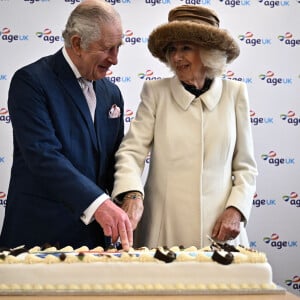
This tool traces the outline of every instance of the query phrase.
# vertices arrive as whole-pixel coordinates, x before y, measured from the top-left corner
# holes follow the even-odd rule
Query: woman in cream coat
[[[141,100],[136,116],[116,155],[117,159],[113,197],[127,212],[135,229],[134,245],[152,247],[181,245],[202,247],[211,243],[208,236],[222,242],[233,240],[234,244],[248,245],[247,235],[244,228],[250,214],[255,187],[257,171],[254,156],[246,85],[240,82],[221,79],[218,75],[222,74],[226,65],[239,55],[239,47],[229,34],[218,27],[219,20],[214,11],[204,7],[184,5],[175,8],[169,12],[169,23],[162,25],[150,34],[148,46],[152,54],[168,65],[175,73],[174,77],[150,82],[146,81],[142,89]],[[144,189],[141,177],[144,167],[145,158],[151,152],[148,176]]]

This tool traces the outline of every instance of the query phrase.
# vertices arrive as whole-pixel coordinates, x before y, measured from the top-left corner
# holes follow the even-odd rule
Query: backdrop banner
[[[249,116],[252,124],[256,158],[259,171],[256,193],[253,198],[253,207],[251,217],[247,226],[251,247],[266,252],[273,269],[275,283],[300,296],[300,237],[299,233],[300,217],[300,57],[300,0],[106,0],[120,12],[123,21],[124,37],[124,45],[120,48],[119,63],[107,72],[107,78],[119,86],[123,94],[125,102],[125,131],[127,131],[131,121],[135,116],[142,84],[146,80],[153,80],[172,75],[166,66],[151,56],[147,47],[148,35],[157,26],[167,21],[167,16],[170,9],[181,4],[203,5],[213,9],[218,13],[221,21],[220,28],[226,28],[237,40],[241,49],[241,55],[227,69],[223,76],[228,79],[242,81],[247,84],[250,98],[250,107]],[[17,69],[42,57],[56,52],[63,45],[62,32],[70,12],[81,0],[0,0],[0,172],[0,230],[2,226],[6,203],[13,149],[12,138],[12,130],[7,103],[8,88],[13,74]],[[145,171],[143,177],[147,176],[149,157],[145,162]]]

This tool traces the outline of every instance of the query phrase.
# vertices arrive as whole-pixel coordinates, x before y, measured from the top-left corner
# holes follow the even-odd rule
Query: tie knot
[[[83,86],[83,87],[87,87],[92,88],[93,86],[93,81],[88,80],[82,77],[79,79],[79,80]]]

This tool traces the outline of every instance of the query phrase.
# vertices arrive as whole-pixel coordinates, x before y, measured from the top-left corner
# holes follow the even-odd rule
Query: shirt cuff
[[[95,201],[90,204],[88,208],[84,211],[82,216],[81,217],[82,222],[87,225],[91,223],[94,219],[94,214],[98,207],[106,200],[110,198],[106,193],[103,194],[97,198],[96,199]]]

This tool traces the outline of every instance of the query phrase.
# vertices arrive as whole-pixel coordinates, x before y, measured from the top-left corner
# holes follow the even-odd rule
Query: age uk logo
[[[53,35],[51,29],[47,28],[42,31],[36,32],[36,36],[46,42],[52,43],[57,42],[63,41],[63,40],[62,36],[57,35]]]
[[[300,39],[295,39],[293,38],[293,34],[289,32],[287,32],[283,35],[279,35],[278,37],[279,41],[283,42],[284,44],[289,46],[294,47],[297,45],[298,47],[300,44]]]
[[[293,158],[289,158],[277,157],[277,153],[276,152],[272,150],[271,152],[270,150],[268,154],[263,154],[262,153],[261,158],[266,161],[270,164],[276,166],[276,167],[282,165],[291,165],[295,164],[295,159]]]
[[[274,86],[281,84],[292,84],[292,78],[286,78],[273,76],[276,74],[273,71],[269,70],[265,74],[261,74],[260,73],[259,78],[269,84],[272,84]]]
[[[29,40],[29,36],[28,35],[12,34],[10,28],[6,27],[4,27],[0,32],[0,39],[9,43],[10,43],[18,41],[27,41]]]
[[[274,233],[270,236],[272,237],[264,237],[263,240],[265,243],[270,245],[270,246],[275,248],[279,250],[283,248],[292,247],[298,247],[298,243],[297,241],[293,241],[281,240],[279,239],[279,235],[276,233]]]
[[[298,125],[300,122],[300,118],[297,117],[295,112],[291,110],[289,110],[287,114],[280,114],[280,118],[284,121],[286,121],[286,122],[295,126],[299,126]]]

